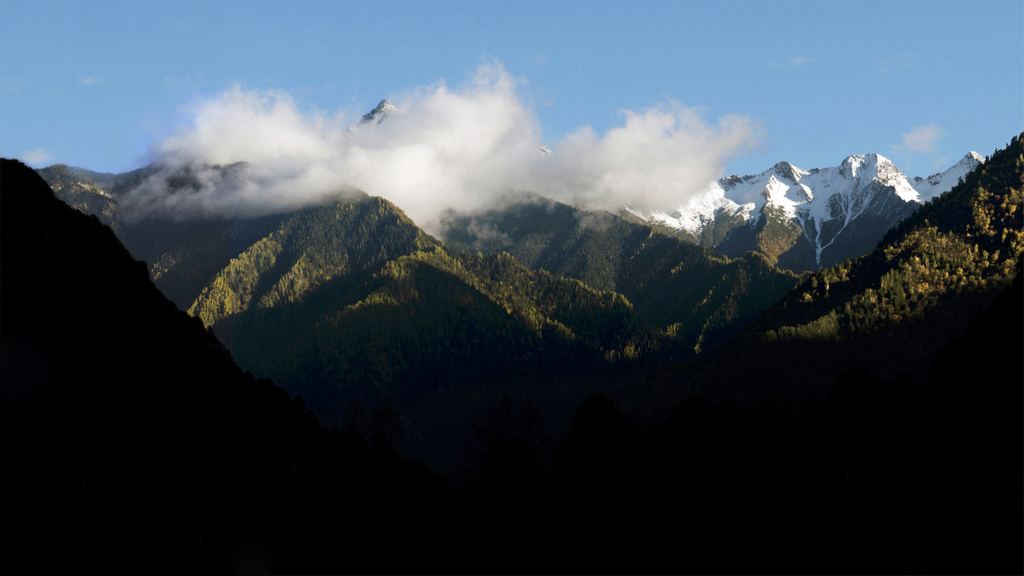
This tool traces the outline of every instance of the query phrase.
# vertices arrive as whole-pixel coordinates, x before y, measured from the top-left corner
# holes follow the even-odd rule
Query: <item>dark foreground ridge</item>
[[[163,297],[107,227],[57,201],[44,182],[18,161],[0,164],[0,376],[0,432],[4,440],[0,494],[0,572],[7,573],[701,573],[1018,573],[1022,572],[1022,397],[1024,341],[1020,263],[1013,283],[933,363],[929,378],[919,385],[904,378],[881,380],[862,370],[842,373],[825,404],[798,416],[766,401],[754,409],[690,399],[678,406],[667,421],[642,438],[628,416],[601,394],[582,405],[552,463],[539,460],[530,435],[531,412],[511,399],[500,404],[478,437],[485,448],[478,471],[466,487],[457,489],[419,464],[399,458],[380,437],[367,441],[358,429],[325,430],[311,413],[274,384],[240,371],[213,335]]]
[[[0,189],[0,239],[3,377],[0,418],[4,440],[0,571],[4,573],[120,573],[416,571],[416,565],[450,566],[436,522],[453,511],[454,492],[422,466],[399,458],[386,446],[369,445],[357,431],[336,432],[323,429],[299,398],[293,399],[272,383],[241,372],[200,321],[180,311],[152,285],[144,263],[134,261],[107,227],[59,202],[43,181],[20,162],[3,160]]]

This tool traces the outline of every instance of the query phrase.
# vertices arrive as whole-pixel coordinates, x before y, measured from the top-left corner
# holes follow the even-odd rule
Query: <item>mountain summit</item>
[[[932,175],[927,178],[915,177],[911,183],[920,195],[920,201],[927,201],[949,190],[957,184],[958,180],[966,175],[985,162],[985,158],[976,152],[971,151],[962,158],[959,162],[943,172]]]
[[[360,123],[368,123],[373,121],[380,122],[397,110],[397,106],[387,99],[382,99],[375,108],[368,113],[362,116]]]
[[[361,126],[367,125],[373,123],[378,124],[395,112],[399,108],[393,103],[386,99],[382,99],[375,108],[361,117],[359,121],[351,125],[346,129],[349,134],[357,132]]]

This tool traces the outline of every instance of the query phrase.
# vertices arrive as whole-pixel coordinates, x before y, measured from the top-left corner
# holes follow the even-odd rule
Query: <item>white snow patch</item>
[[[720,211],[729,210],[741,214],[752,225],[764,216],[766,206],[781,208],[785,216],[798,222],[820,258],[821,252],[837,238],[820,238],[824,223],[841,218],[843,229],[863,214],[879,195],[888,195],[903,202],[921,203],[951,188],[957,181],[985,160],[977,153],[971,152],[949,170],[926,179],[916,178],[911,182],[887,157],[876,154],[848,156],[838,167],[804,170],[786,162],[780,162],[759,175],[729,176],[709,184],[705,190],[673,211],[631,212],[647,221],[671,228],[682,230],[699,237]],[[876,206],[892,205],[887,202],[875,202]]]
[[[964,177],[985,161],[984,157],[972,150],[966,155],[959,162],[943,172],[932,175],[927,178],[915,177],[911,184],[919,194],[920,201],[925,202],[934,198],[950,190],[958,183],[959,179]]]

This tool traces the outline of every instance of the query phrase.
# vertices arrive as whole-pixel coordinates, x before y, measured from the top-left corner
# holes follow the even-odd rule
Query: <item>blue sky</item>
[[[195,103],[214,99],[236,86],[243,91],[276,91],[290,95],[299,113],[357,117],[385,97],[400,100],[445,82],[452,89],[470,84],[483,62],[498,62],[516,82],[517,99],[533,114],[543,142],[551,147],[587,125],[599,136],[625,123],[624,109],[636,112],[674,105],[697,111],[712,128],[725,115],[745,116],[756,129],[749,143],[725,153],[717,172],[755,174],[784,159],[804,168],[835,166],[847,155],[877,152],[891,158],[908,176],[925,176],[950,166],[971,149],[987,155],[1024,129],[1024,3],[1019,1],[959,2],[394,2],[26,2],[0,1],[0,155],[30,160],[37,166],[60,162],[101,171],[125,171],[150,161],[155,144],[194,125]]]

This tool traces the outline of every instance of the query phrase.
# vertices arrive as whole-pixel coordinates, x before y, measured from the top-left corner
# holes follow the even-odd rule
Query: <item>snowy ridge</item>
[[[376,120],[378,124],[397,110],[397,106],[388,100],[386,99],[382,99],[375,108],[361,118],[360,123],[363,124]]]
[[[719,182],[713,182],[709,187],[670,214],[661,211],[645,214],[629,207],[625,209],[636,216],[652,223],[672,229],[682,230],[694,235],[699,235],[704,228],[712,224],[717,216],[722,213],[742,216],[744,220],[749,220],[751,212],[756,208],[754,203],[739,204],[725,197],[725,191]]]
[[[915,177],[910,184],[917,190],[920,196],[920,201],[925,202],[934,198],[951,189],[957,184],[958,180],[975,169],[979,165],[984,163],[985,159],[978,153],[972,151],[965,155],[959,162],[943,172],[935,174],[927,178]]]
[[[786,214],[800,223],[805,237],[814,249],[819,267],[822,251],[833,243],[852,222],[870,209],[878,211],[909,202],[917,202],[918,193],[889,159],[877,154],[849,156],[838,167],[808,171],[796,171],[796,181],[789,180],[788,186],[778,181],[776,189],[766,190],[766,204],[776,204],[786,208]],[[826,224],[833,222],[840,223],[838,230]],[[884,212],[875,214],[884,217]]]
[[[820,267],[822,252],[836,241],[844,231],[862,216],[869,215],[876,221],[888,222],[890,226],[906,215],[907,203],[919,204],[951,188],[959,178],[971,171],[984,159],[972,152],[948,170],[927,179],[915,178],[912,183],[888,158],[877,154],[848,156],[838,167],[804,170],[786,162],[780,162],[759,175],[733,176],[720,179],[670,213],[663,211],[643,213],[627,208],[631,213],[654,224],[686,232],[697,237],[722,213],[740,215],[752,227],[765,218],[777,218],[781,215],[801,225],[804,236],[814,250]]]

